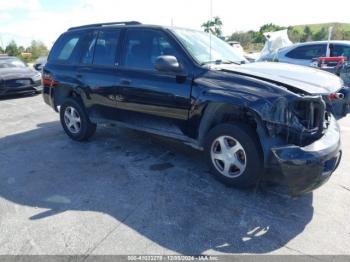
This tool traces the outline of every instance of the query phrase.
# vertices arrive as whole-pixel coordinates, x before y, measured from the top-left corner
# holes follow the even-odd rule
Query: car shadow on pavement
[[[40,124],[36,130],[0,138],[0,197],[20,205],[44,209],[27,218],[33,222],[68,211],[92,211],[107,214],[161,247],[184,254],[199,254],[210,251],[217,251],[225,253],[265,253],[279,249],[300,234],[313,217],[312,193],[294,200],[281,192],[279,187],[261,189],[256,192],[252,190],[239,190],[226,187],[212,178],[204,162],[202,153],[181,144],[162,138],[125,129],[99,128],[95,137],[89,143],[80,143],[72,141],[64,134],[58,122]],[[92,251],[107,250],[112,253],[117,244],[113,240],[124,235],[116,229],[107,234]],[[108,247],[108,240],[114,244]]]

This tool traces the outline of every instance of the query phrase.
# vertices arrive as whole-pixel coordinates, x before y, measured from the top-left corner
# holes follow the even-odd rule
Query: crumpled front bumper
[[[276,147],[271,149],[274,161],[278,165],[280,170],[286,179],[292,196],[298,196],[310,192],[324,184],[330,177],[337,167],[341,159],[341,155],[340,128],[333,116],[326,132],[320,139],[309,145],[304,147],[300,147],[292,145],[281,147]]]

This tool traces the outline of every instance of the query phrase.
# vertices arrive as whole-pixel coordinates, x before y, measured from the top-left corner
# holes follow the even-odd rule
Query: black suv
[[[88,140],[95,132],[97,123],[111,123],[177,139],[200,150],[205,150],[207,160],[216,178],[228,185],[246,187],[253,186],[267,169],[282,173],[286,177],[292,194],[297,195],[311,191],[325,182],[337,167],[341,158],[340,133],[336,117],[345,116],[349,107],[349,90],[338,77],[315,69],[279,63],[261,63],[245,64],[245,60],[223,41],[206,33],[192,30],[140,24],[135,21],[87,25],[71,28],[59,37],[53,47],[43,70],[44,101],[60,113],[61,124],[69,137],[78,141]]]

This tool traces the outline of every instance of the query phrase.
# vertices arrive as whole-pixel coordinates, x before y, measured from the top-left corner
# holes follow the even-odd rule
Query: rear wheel
[[[68,136],[74,140],[79,141],[85,141],[89,139],[89,138],[93,136],[96,130],[96,124],[91,123],[86,112],[84,108],[79,101],[73,98],[69,98],[61,105],[60,110],[60,116],[61,124],[64,130]]]
[[[258,139],[254,131],[247,125],[239,123],[233,123],[231,124],[221,124],[213,128],[206,137],[206,141],[205,150],[207,161],[215,178],[229,186],[242,187],[249,187],[253,186],[257,183],[259,176],[263,174],[263,166],[262,155]]]

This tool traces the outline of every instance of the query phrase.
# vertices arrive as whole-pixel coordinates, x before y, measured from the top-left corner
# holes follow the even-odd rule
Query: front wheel
[[[64,130],[68,136],[74,140],[79,141],[85,141],[92,137],[96,130],[96,124],[91,123],[86,112],[84,108],[79,101],[73,98],[69,98],[61,105],[60,110],[60,116],[61,124]]]
[[[221,124],[213,128],[206,137],[205,150],[207,161],[215,178],[229,186],[242,187],[250,187],[256,185],[260,175],[263,174],[263,159],[259,142],[257,136],[253,130],[247,125],[239,123],[233,123],[231,124]]]

